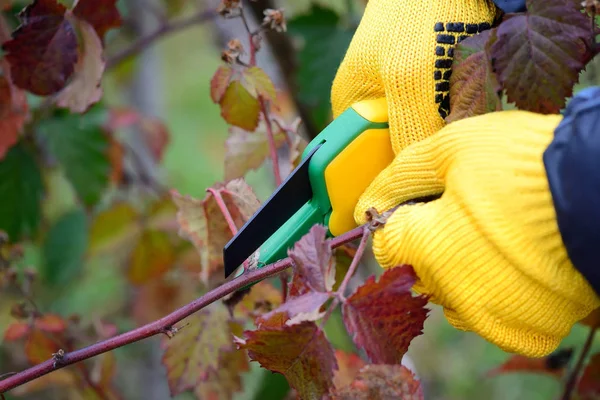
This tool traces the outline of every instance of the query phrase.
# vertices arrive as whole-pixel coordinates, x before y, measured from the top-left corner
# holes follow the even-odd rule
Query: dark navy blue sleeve
[[[504,12],[509,13],[526,12],[526,0],[494,0],[495,5],[504,11]]]
[[[573,264],[589,282],[600,296],[600,87],[592,87],[579,92],[569,103],[564,113],[564,118],[556,129],[554,139],[545,152],[543,158],[555,209],[560,232],[569,256]]]

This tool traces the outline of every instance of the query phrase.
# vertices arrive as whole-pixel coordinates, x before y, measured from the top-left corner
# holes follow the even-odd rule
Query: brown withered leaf
[[[248,358],[245,351],[235,350],[225,354],[222,358],[221,365],[217,371],[210,371],[208,377],[204,380],[198,383],[194,391],[197,399],[202,400],[231,400],[237,392],[242,390],[242,378],[241,374],[249,370]]]
[[[97,103],[101,99],[103,92],[100,84],[104,72],[105,64],[103,53],[102,42],[91,24],[83,20],[76,20],[72,22],[79,32],[81,39],[79,55],[79,59],[75,67],[73,76],[69,84],[56,95],[55,102],[59,107],[66,108],[75,113],[83,113],[93,104]]]
[[[194,300],[198,295],[197,289],[198,283],[196,276],[184,272],[182,275],[176,275],[166,274],[158,279],[149,282],[138,288],[135,292],[131,312],[134,319],[138,325],[146,324],[158,319],[178,308]]]
[[[236,307],[235,310],[239,312],[243,316],[254,318],[264,313],[269,312],[278,307],[281,303],[282,299],[282,295],[281,291],[275,288],[270,282],[265,280],[253,285],[248,295],[246,295]]]
[[[168,235],[164,232],[156,230],[144,230],[140,236],[137,243],[132,251],[127,275],[130,282],[135,285],[141,285],[157,278],[169,270],[173,265],[176,259],[176,255],[173,244]]]
[[[25,344],[25,353],[29,362],[33,365],[41,363],[53,357],[52,354],[56,353],[59,349],[58,344],[50,338],[48,333],[46,333],[39,329],[34,328],[29,331]]]
[[[162,361],[167,371],[167,378],[171,393],[174,396],[188,390],[194,389],[200,381],[204,381],[213,373],[218,373],[220,366],[225,355],[234,349],[232,337],[232,322],[225,306],[221,303],[213,303],[212,305],[198,312],[185,320],[177,334],[171,339],[166,338],[162,342],[162,346],[165,351]]]
[[[497,93],[499,85],[492,70],[491,65],[486,49],[486,45],[490,35],[489,30],[468,38],[457,45],[452,66],[452,74],[450,78],[450,113],[446,119],[447,123],[474,116],[501,110],[502,106],[500,98]]]
[[[366,364],[357,354],[351,353],[347,353],[341,350],[336,350],[335,353],[338,366],[338,371],[336,371],[334,378],[334,384],[336,388],[340,389],[351,384],[354,380],[360,371]]]
[[[413,297],[410,290],[416,279],[413,269],[409,266],[399,266],[385,271],[377,283],[373,275],[349,297],[342,307],[344,322],[357,347],[363,349],[373,363],[384,364],[393,364],[400,363],[413,338],[422,334],[423,325],[428,311],[425,307],[427,300],[424,296]]]
[[[233,235],[229,226],[218,205],[215,195],[220,196],[232,219],[238,229],[251,217],[258,208],[260,204],[253,191],[243,179],[237,179],[224,184],[216,184],[203,200],[198,200],[188,196],[183,196],[175,191],[171,191],[172,198],[178,209],[177,218],[180,228],[180,235],[194,244],[200,255],[203,270],[201,276],[202,281],[208,284],[211,277],[217,274],[223,275],[223,261],[222,252],[224,247]]]
[[[414,400],[422,400],[424,399],[420,383],[414,376],[411,371],[401,365],[367,365],[361,369],[357,377],[352,384],[339,390],[334,394],[333,399],[338,400],[386,400],[391,399]]]
[[[289,383],[298,393],[301,399],[320,399],[329,394],[333,389],[333,374],[337,368],[337,364],[332,346],[327,340],[322,330],[313,322],[305,322],[291,326],[276,327],[277,323],[272,325],[269,321],[258,330],[244,332],[245,339],[235,338],[239,348],[248,350],[248,354],[251,360],[259,362],[262,367],[274,372],[283,374]]]
[[[250,170],[259,168],[268,158],[270,153],[269,142],[265,130],[259,127],[265,123],[261,121],[261,123],[256,131],[252,133],[236,127],[230,128],[230,134],[225,143],[226,150],[225,159],[225,179],[229,180],[242,177]],[[285,135],[280,132],[274,138],[277,149],[285,143]]]

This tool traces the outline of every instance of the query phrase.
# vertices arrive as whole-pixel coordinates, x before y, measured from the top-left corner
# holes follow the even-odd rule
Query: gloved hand
[[[448,90],[454,46],[457,42],[482,30],[488,29],[498,11],[491,0],[420,0],[416,1],[396,0],[369,0],[363,16],[333,83],[331,98],[334,118],[358,101],[386,97],[393,148],[396,154],[408,145],[429,136],[440,129],[449,110]]]
[[[401,206],[391,216],[384,227],[374,234],[373,249],[378,262],[385,268],[405,263],[412,265],[419,279],[414,289],[430,296],[432,302],[441,304],[450,323],[460,329],[473,331],[506,351],[532,356],[543,356],[553,351],[575,323],[600,305],[600,300],[588,283],[570,262],[560,236],[542,157],[561,118],[557,115],[547,116],[521,111],[503,111],[470,118],[451,123],[432,136],[400,151],[388,170],[395,180],[376,179],[364,193],[354,216],[362,224],[368,206],[383,211],[417,197],[443,193],[440,199],[423,204]]]

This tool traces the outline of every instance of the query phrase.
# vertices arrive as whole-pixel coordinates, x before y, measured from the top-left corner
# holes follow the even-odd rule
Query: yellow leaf
[[[100,213],[94,219],[90,233],[90,253],[95,254],[105,252],[113,252],[116,247],[124,246],[129,243],[139,234],[140,230],[137,220],[138,216],[136,211],[129,205],[125,203],[119,203]]]
[[[221,110],[221,114],[225,121],[232,125],[237,126],[248,131],[254,131],[258,125],[260,110],[259,101],[249,93],[247,89],[238,81],[234,81],[230,83],[220,101]]]

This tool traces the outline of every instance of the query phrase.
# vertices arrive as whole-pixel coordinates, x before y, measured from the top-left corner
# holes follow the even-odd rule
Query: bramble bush
[[[290,386],[268,398],[333,399],[422,399],[424,391],[416,374],[400,363],[413,339],[421,334],[428,314],[427,299],[410,292],[416,278],[410,265],[401,265],[365,280],[355,274],[371,233],[385,223],[385,215],[372,215],[371,222],[337,238],[326,238],[326,228],[316,224],[289,252],[289,258],[259,269],[250,268],[236,279],[223,279],[222,248],[261,205],[244,176],[268,163],[278,186],[298,163],[308,138],[330,121],[329,87],[356,26],[356,18],[347,18],[322,5],[313,4],[308,11],[287,21],[283,10],[267,2],[223,0],[216,9],[195,5],[190,16],[181,17],[186,1],[166,1],[159,9],[162,24],[150,35],[126,42],[128,22],[115,0],[78,0],[67,6],[56,0],[35,0],[16,15],[22,4],[3,0],[0,24],[2,48],[0,87],[0,282],[10,321],[3,333],[0,392],[13,397],[61,398],[124,399],[120,362],[111,350],[160,334],[165,378],[173,396],[188,392],[199,399],[230,399],[243,390],[243,378],[253,360],[263,368],[282,375]],[[128,107],[114,106],[103,100],[102,78],[105,71],[131,59],[161,36],[215,18],[226,18],[245,27],[245,38],[231,38],[222,52],[222,63],[211,78],[209,96],[220,108],[222,118],[230,125],[224,162],[225,180],[212,185],[201,200],[181,193],[146,171],[127,135],[134,129],[141,139],[134,145],[146,148],[153,164],[160,165],[171,138],[166,124]],[[510,107],[542,113],[557,113],[564,107],[585,68],[598,52],[596,12],[600,3],[592,0],[527,0],[528,12],[501,16],[491,29],[457,43],[450,82],[448,122]],[[595,399],[600,397],[600,354],[589,355],[600,317],[596,312],[583,322],[591,330],[575,361],[570,347],[541,360],[512,355],[487,376],[519,372],[542,374],[563,382],[562,399]],[[83,269],[105,269],[106,254],[119,261],[119,273],[126,276],[131,302],[111,312],[112,318],[56,312],[55,301],[78,301],[67,295],[75,290]],[[285,37],[293,37],[296,67],[291,91],[306,120],[288,120],[280,108],[281,91],[257,61],[257,52]],[[354,354],[335,348],[323,328],[331,316],[341,311],[344,326],[358,350]],[[60,171],[77,200],[75,208],[60,215],[52,215],[50,204],[57,192],[51,174]],[[257,27],[251,28],[248,13],[267,3]],[[41,256],[32,265],[31,248]],[[239,290],[256,281],[250,290]]]

